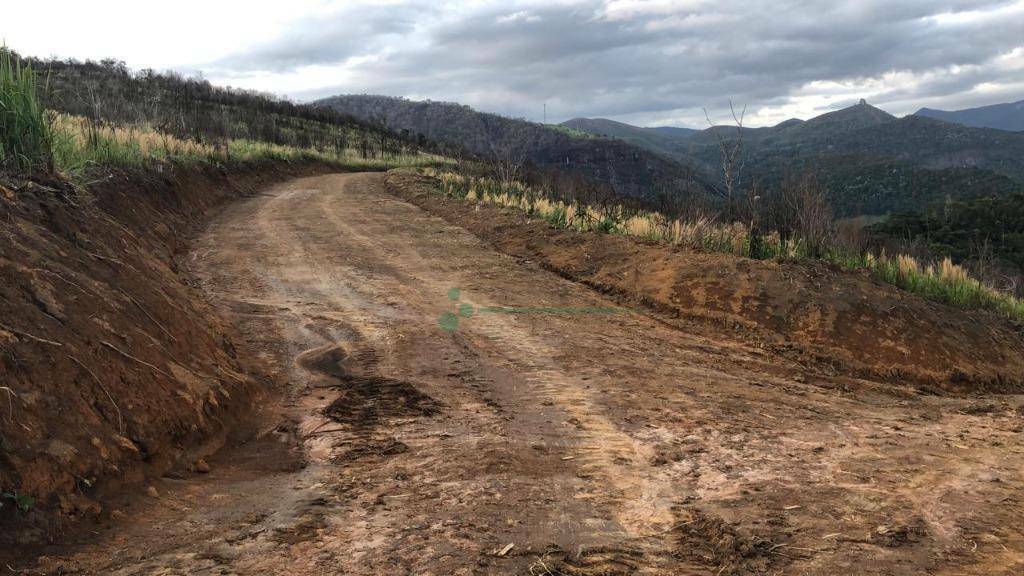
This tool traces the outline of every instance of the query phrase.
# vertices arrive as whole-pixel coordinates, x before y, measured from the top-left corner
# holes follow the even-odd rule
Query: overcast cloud
[[[563,2],[335,2],[299,0],[287,4],[251,2],[210,8],[200,1],[177,8],[224,17],[218,25],[172,14],[141,33],[124,28],[110,32],[126,41],[91,40],[103,26],[152,26],[141,12],[118,14],[114,22],[83,12],[76,23],[83,31],[57,39],[41,18],[37,32],[54,39],[47,49],[37,49],[38,38],[0,26],[0,33],[14,49],[44,55],[123,58],[131,65],[199,71],[215,82],[281,93],[302,100],[342,93],[374,93],[466,103],[483,110],[541,121],[545,102],[550,122],[577,116],[601,116],[644,125],[703,126],[703,106],[722,118],[729,99],[747,106],[751,125],[773,124],[790,117],[808,117],[864,99],[900,116],[923,106],[951,109],[1024,99],[1024,0],[1000,1],[843,0],[832,2],[777,0],[769,2],[684,0]],[[45,10],[51,20],[64,12],[45,1],[42,6],[17,7],[15,11]],[[109,12],[135,4],[112,2]],[[26,20],[4,18],[22,28]]]

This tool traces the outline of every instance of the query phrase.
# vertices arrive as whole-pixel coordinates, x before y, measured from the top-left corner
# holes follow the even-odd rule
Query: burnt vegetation
[[[572,174],[599,185],[606,185],[622,198],[647,198],[663,192],[690,201],[708,196],[710,188],[693,166],[621,141],[593,137],[568,126],[548,125],[476,111],[467,106],[448,102],[416,101],[392,97],[369,95],[343,95],[320,100],[315,103],[367,121],[385,125],[397,131],[408,131],[451,146],[451,156],[463,155],[488,161],[509,175],[511,163],[534,175],[555,171]]]
[[[60,123],[59,115],[74,117],[85,148],[99,148],[119,130],[130,130],[129,138],[143,132],[155,133],[160,138],[197,144],[214,151],[220,158],[230,160],[229,145],[232,141],[251,141],[342,157],[346,154],[364,159],[392,159],[411,154],[443,152],[424,137],[405,131],[392,131],[380,123],[367,122],[327,108],[298,104],[274,95],[248,90],[216,86],[199,77],[186,77],[176,72],[132,71],[123,62],[109,59],[98,62],[24,57],[5,48],[3,52],[14,80],[6,83],[24,95],[33,84],[33,95],[21,99],[33,102],[33,123],[40,127],[36,132],[51,130]],[[52,162],[33,163],[22,157],[15,167],[24,168],[31,164],[41,164],[47,169]],[[25,141],[25,135],[7,130],[15,141]],[[59,139],[50,138],[52,146],[60,146]]]

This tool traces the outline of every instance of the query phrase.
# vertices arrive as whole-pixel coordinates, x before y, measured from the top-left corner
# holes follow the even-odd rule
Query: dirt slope
[[[148,472],[160,473],[177,464],[186,465],[218,446],[238,414],[247,412],[265,387],[245,373],[254,363],[237,356],[233,329],[219,320],[176,271],[175,255],[184,247],[181,236],[215,205],[253,192],[268,181],[315,171],[311,168],[269,164],[225,173],[215,168],[173,168],[164,174],[119,172],[108,175],[88,190],[78,190],[63,182],[8,182],[0,188],[0,448],[0,519],[0,545],[57,537],[65,520],[101,513],[97,499],[127,483],[139,483]],[[18,504],[27,505],[33,499],[29,514],[16,510]]]
[[[386,193],[381,175],[342,175],[297,180],[229,207],[196,243],[189,264],[220,312],[230,317],[288,394],[262,425],[263,435],[211,458],[212,472],[165,479],[155,485],[159,495],[119,504],[125,515],[77,542],[48,550],[31,571],[55,574],[292,574],[296,575],[461,574],[1015,574],[1024,569],[1024,538],[1018,520],[1022,512],[1021,397],[959,398],[913,394],[912,389],[836,376],[823,376],[762,348],[645,313],[614,310],[616,302],[531,263],[502,254],[464,230]]]
[[[446,199],[430,192],[431,180],[400,171],[388,176],[391,190],[412,202],[466,228],[509,255],[537,260],[555,272],[679,317],[711,323],[718,331],[754,340],[773,351],[848,374],[960,391],[1018,391],[1024,388],[1024,329],[992,313],[960,310],[925,300],[873,279],[867,273],[849,272],[822,263],[759,261],[718,254],[704,254],[621,236],[581,233],[552,228],[543,221],[529,222],[522,212]]]

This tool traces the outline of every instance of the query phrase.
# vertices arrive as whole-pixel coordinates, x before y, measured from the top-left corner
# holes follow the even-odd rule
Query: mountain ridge
[[[743,129],[743,157],[746,177],[770,187],[796,171],[813,170],[829,185],[832,205],[840,215],[877,214],[919,208],[946,198],[967,198],[998,195],[1024,190],[1024,164],[1018,160],[1024,156],[1024,134],[987,128],[976,128],[915,115],[898,118],[862,100],[856,104],[806,120],[789,119],[774,126]],[[694,163],[703,170],[703,176],[712,183],[720,182],[720,137],[734,142],[737,132],[733,126],[718,126],[692,132],[676,132],[677,136],[662,135],[655,151]],[[585,129],[602,123],[579,118],[573,122]],[[649,141],[640,139],[632,141],[639,146],[647,145]],[[619,131],[629,130],[629,125],[617,124]]]
[[[1002,103],[984,106],[951,111],[923,107],[913,115],[931,118],[948,122],[961,124],[972,127],[997,129],[1007,131],[1024,131],[1024,99],[1016,102]]]
[[[864,101],[807,120],[791,119],[770,127],[743,128],[742,158],[744,180],[774,187],[788,176],[811,169],[829,184],[829,199],[839,217],[923,208],[942,200],[1002,195],[1024,190],[1024,133],[970,127],[916,115],[899,118]],[[685,198],[716,198],[722,189],[720,140],[736,141],[735,126],[714,126],[702,130],[668,127],[640,127],[609,119],[575,118],[557,125],[540,124],[479,112],[460,104],[412,101],[398,98],[348,95],[318,101],[359,119],[384,123],[391,129],[423,133],[432,140],[459,144],[476,155],[488,156],[500,147],[537,166],[578,172],[593,180],[610,184],[618,193],[628,196],[649,196],[671,190]]]
[[[315,101],[313,106],[324,106],[366,121],[377,122],[397,131],[407,131],[414,135],[421,134],[433,141],[444,142],[481,157],[505,156],[546,169],[556,168],[562,171],[577,173],[591,181],[610,185],[618,194],[640,198],[669,190],[680,197],[711,198],[712,188],[702,181],[697,168],[684,159],[674,159],[644,147],[613,139],[582,137],[553,125],[540,124],[477,111],[465,105],[447,102],[415,101],[402,98],[365,95],[340,95]]]

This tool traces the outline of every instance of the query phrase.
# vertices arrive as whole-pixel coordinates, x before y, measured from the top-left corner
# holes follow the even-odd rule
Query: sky
[[[740,0],[466,1],[383,1],[291,0],[287,2],[180,0],[173,3],[111,0],[37,1],[5,5],[0,23],[0,41],[28,55],[123,60],[132,68],[172,69],[202,76],[215,83],[270,92],[303,101],[344,93],[379,94],[464,103],[481,110],[542,122],[556,122],[579,116],[609,118],[638,125],[706,127],[705,107],[715,122],[726,121],[729,102],[746,111],[746,126],[771,125],[792,117],[807,118],[856,103],[860,98],[899,116],[924,107],[955,109],[1024,99],[1024,0],[842,0],[826,1],[780,0],[757,2]]]

